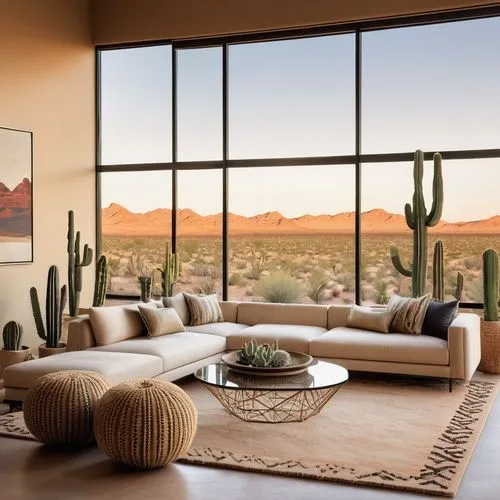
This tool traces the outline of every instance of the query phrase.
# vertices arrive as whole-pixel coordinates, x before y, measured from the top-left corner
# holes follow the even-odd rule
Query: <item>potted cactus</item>
[[[487,249],[483,254],[483,283],[484,305],[484,316],[481,320],[481,360],[478,369],[483,372],[500,374],[500,325],[498,307],[499,298],[498,265],[498,255],[496,251],[492,249]]]
[[[67,294],[66,284],[59,288],[59,277],[58,268],[53,264],[49,269],[47,282],[45,320],[45,327],[42,317],[37,289],[31,286],[30,295],[32,308],[38,336],[46,342],[39,347],[39,356],[42,357],[66,351],[66,345],[60,341],[62,330],[62,321],[63,311],[66,304]]]
[[[3,327],[3,347],[0,351],[0,377],[2,376],[5,368],[11,365],[28,360],[31,356],[29,348],[21,343],[23,331],[23,327],[18,323],[14,321],[10,321]]]
[[[165,259],[161,268],[157,268],[161,275],[162,295],[164,297],[169,297],[173,296],[173,288],[179,277],[180,271],[180,260],[175,252],[170,251],[170,246],[167,242],[166,246]]]

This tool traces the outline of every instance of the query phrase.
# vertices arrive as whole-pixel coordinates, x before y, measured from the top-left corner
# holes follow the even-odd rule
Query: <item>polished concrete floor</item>
[[[214,500],[265,500],[269,499],[300,500],[312,499],[317,500],[335,499],[348,500],[397,500],[427,498],[426,496],[381,489],[362,488],[326,482],[314,481],[188,465],[174,464],[159,470],[144,472],[136,472],[114,465],[95,447],[77,452],[54,451],[36,442],[0,437],[0,500],[67,500],[92,499],[189,500],[193,499]],[[462,500],[500,500],[500,400],[499,396],[490,415],[456,498]]]

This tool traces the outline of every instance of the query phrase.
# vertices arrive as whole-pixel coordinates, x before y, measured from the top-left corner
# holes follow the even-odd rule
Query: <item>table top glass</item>
[[[320,361],[315,361],[306,371],[294,375],[272,376],[252,375],[240,373],[233,370],[223,363],[210,364],[197,370],[194,375],[197,379],[206,384],[228,389],[273,390],[311,390],[332,387],[343,383],[348,380],[348,371],[344,368],[338,365],[332,363]]]

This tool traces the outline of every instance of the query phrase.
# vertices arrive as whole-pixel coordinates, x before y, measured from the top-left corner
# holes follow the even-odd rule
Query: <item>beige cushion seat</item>
[[[416,335],[392,333],[386,334],[345,327],[337,327],[312,340],[309,352],[312,356],[343,359],[368,360],[374,361],[439,365],[449,365],[448,343],[441,339],[424,335]]]
[[[203,333],[222,336],[222,337],[226,337],[233,334],[238,332],[248,327],[249,325],[242,324],[230,322],[226,322],[210,323],[202,325],[194,326],[187,326],[185,327],[187,331],[192,332]]]
[[[271,343],[277,340],[280,348],[287,350],[309,353],[309,345],[310,341],[326,332],[325,328],[314,326],[279,324],[259,324],[241,330],[228,336],[227,339],[227,346],[228,350],[233,350],[240,349],[243,343],[254,338],[258,343],[262,343],[266,342]]]
[[[63,353],[17,364],[9,367],[4,371],[4,380],[5,386],[22,389],[29,389],[39,377],[59,370],[82,370],[100,373],[113,384],[119,383],[126,380],[141,377],[155,377],[163,372],[163,364],[161,358],[157,356],[132,353],[127,354],[107,352],[97,352],[90,350]]]
[[[174,369],[209,357],[224,352],[226,347],[226,342],[225,338],[220,336],[185,331],[151,338],[141,337],[126,340],[105,346],[95,347],[88,350],[88,352],[125,353],[138,353],[144,355],[156,356],[162,361],[163,365],[160,373],[169,371]]]

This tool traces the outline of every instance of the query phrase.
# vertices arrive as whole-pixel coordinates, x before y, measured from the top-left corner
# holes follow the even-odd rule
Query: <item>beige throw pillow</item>
[[[401,297],[397,295],[393,295],[389,301],[388,311],[394,311],[394,316],[391,323],[390,332],[405,333],[416,335],[420,335],[428,306],[431,299],[431,295],[427,294],[417,298],[409,298]]]
[[[173,333],[181,332],[185,331],[184,325],[178,315],[174,308],[159,308],[153,309],[139,305],[138,309],[148,332],[148,337],[155,337]]]
[[[198,296],[184,292],[183,293],[190,311],[190,325],[195,326],[210,323],[220,322],[224,321],[222,313],[217,299],[217,295],[213,294],[204,296]]]
[[[376,332],[387,333],[389,332],[389,328],[395,312],[386,310],[380,311],[374,311],[367,307],[361,307],[356,305],[352,305],[347,322],[347,326],[351,328],[357,328]]]
[[[190,313],[189,308],[183,293],[179,293],[171,297],[162,297],[163,307],[170,307],[175,309],[183,324],[187,326],[190,322]]]

